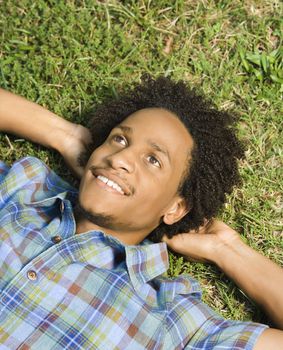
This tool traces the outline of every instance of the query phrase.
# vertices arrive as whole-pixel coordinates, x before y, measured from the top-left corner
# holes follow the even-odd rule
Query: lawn
[[[114,98],[122,87],[138,81],[143,73],[171,76],[175,79],[182,79],[205,92],[219,108],[232,110],[239,115],[238,131],[246,146],[246,158],[240,165],[244,185],[232,193],[220,217],[239,231],[250,245],[283,266],[282,199],[282,112],[282,103],[280,97],[283,91],[282,60],[283,54],[280,50],[282,27],[280,20],[282,6],[279,0],[228,0],[124,1],[56,0],[48,1],[6,0],[0,2],[0,86],[39,103],[67,119],[87,125],[89,113],[97,103],[110,96]],[[204,300],[226,318],[267,322],[258,308],[230,281],[213,266],[191,263],[171,254],[169,275],[174,276],[183,273],[189,273],[199,280],[204,290]],[[43,160],[67,179],[74,181],[59,156],[54,152],[9,135],[0,135],[0,158],[10,163],[25,155],[35,155]]]

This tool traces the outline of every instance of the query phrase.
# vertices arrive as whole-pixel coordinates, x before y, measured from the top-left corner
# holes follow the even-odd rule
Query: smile
[[[112,188],[118,192],[123,195],[125,195],[125,194],[121,187],[115,182],[111,180],[104,176],[100,175],[99,174],[96,178],[98,179],[111,188]]]

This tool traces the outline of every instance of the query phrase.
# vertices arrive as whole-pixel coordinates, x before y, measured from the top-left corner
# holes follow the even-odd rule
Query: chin
[[[115,220],[113,216],[104,213],[100,213],[94,212],[84,208],[84,205],[79,202],[75,207],[74,209],[75,217],[81,220],[83,219],[88,221],[98,226],[111,229],[113,228]]]

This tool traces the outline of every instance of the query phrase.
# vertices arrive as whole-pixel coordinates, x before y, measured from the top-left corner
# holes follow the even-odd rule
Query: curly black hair
[[[181,232],[187,232],[192,229],[196,229],[209,219],[216,215],[225,202],[226,194],[230,194],[234,186],[240,184],[240,179],[237,160],[244,157],[244,151],[243,146],[236,136],[235,129],[235,116],[225,111],[220,111],[209,101],[194,89],[189,87],[182,81],[174,81],[167,77],[159,77],[155,79],[147,75],[142,77],[142,82],[125,91],[117,99],[113,99],[100,103],[90,121],[90,129],[94,142],[92,150],[100,146],[108,136],[112,129],[130,115],[139,110],[152,107],[162,108],[175,114],[182,122],[188,130],[194,141],[194,146],[191,159],[188,163],[188,170],[179,188],[179,193],[187,202],[189,210],[188,214],[178,222],[172,225],[167,225],[163,222],[147,237],[157,243],[165,233],[169,238]],[[84,157],[86,161],[90,153]]]

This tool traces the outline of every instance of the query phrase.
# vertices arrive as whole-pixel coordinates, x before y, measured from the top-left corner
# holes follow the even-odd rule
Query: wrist
[[[227,264],[230,265],[231,263],[231,259],[238,257],[243,253],[248,246],[243,242],[240,236],[237,232],[234,231],[228,234],[220,234],[217,242],[212,248],[211,261],[221,269],[224,270]]]
[[[52,128],[52,131],[48,137],[49,137],[49,141],[48,142],[51,148],[55,149],[57,151],[62,155],[66,152],[67,144],[66,146],[66,141],[69,136],[73,134],[76,124],[75,124],[64,119],[60,117],[60,119],[57,117],[54,124]]]

